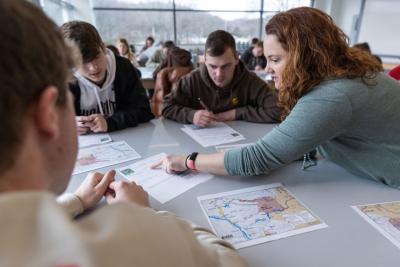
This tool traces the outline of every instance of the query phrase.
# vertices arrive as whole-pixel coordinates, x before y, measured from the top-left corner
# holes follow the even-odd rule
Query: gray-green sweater
[[[394,80],[381,73],[376,78],[377,85],[368,87],[358,79],[342,79],[328,80],[315,87],[311,92],[301,98],[295,106],[288,117],[254,145],[240,149],[232,150],[226,153],[224,160],[225,167],[230,175],[252,175],[265,174],[283,165],[291,162],[305,153],[316,147],[323,156],[341,166],[350,172],[358,176],[371,178],[400,189],[400,85]]]

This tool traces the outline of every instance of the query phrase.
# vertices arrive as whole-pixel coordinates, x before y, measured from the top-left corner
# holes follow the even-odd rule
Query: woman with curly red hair
[[[336,26],[331,17],[319,10],[313,8],[301,7],[277,14],[265,25],[266,35],[264,42],[264,53],[268,61],[266,70],[270,73],[279,92],[279,101],[283,111],[283,121],[254,145],[226,152],[208,155],[193,153],[188,156],[169,156],[159,163],[169,172],[185,170],[187,168],[223,175],[250,175],[267,174],[272,170],[290,162],[316,147],[322,156],[336,163],[355,175],[376,180],[400,189],[400,85],[382,73],[382,66],[368,53],[348,46],[348,37]]]

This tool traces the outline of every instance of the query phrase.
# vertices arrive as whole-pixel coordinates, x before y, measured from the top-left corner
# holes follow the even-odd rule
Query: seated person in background
[[[160,44],[160,48],[154,51],[150,58],[146,63],[146,67],[156,67],[166,59],[168,51],[169,50],[174,47],[175,47],[175,43],[172,41],[165,41],[167,42],[163,42]]]
[[[205,63],[200,65],[200,67],[182,78],[177,84],[177,88],[164,98],[164,105],[162,114],[165,118],[174,120],[184,123],[192,123],[198,126],[204,127],[214,121],[221,121],[244,120],[252,122],[269,123],[274,123],[280,121],[281,111],[277,104],[277,93],[255,74],[249,71],[239,59],[236,50],[235,41],[232,35],[226,31],[218,30],[211,33],[206,40],[205,51]]]
[[[244,51],[242,55],[240,55],[240,58],[245,57],[250,57],[252,53],[252,49],[254,48],[255,44],[259,42],[260,40],[257,38],[255,37],[251,39],[250,46]]]
[[[144,51],[153,46],[153,45],[155,41],[153,37],[152,36],[148,36],[145,41],[145,43],[141,50],[140,49],[139,54],[143,53]]]
[[[128,41],[124,38],[119,39],[119,40],[117,45],[119,53],[122,57],[126,58],[136,67],[134,68],[139,68],[139,65],[136,59],[136,58],[135,54],[131,51]]]
[[[157,69],[157,74],[155,86],[155,91],[153,95],[151,103],[153,114],[157,117],[161,116],[161,114],[164,96],[168,94],[173,90],[175,90],[177,83],[181,77],[189,73],[193,70],[193,66],[191,60],[191,53],[186,50],[182,49],[178,47],[172,47],[168,52],[167,58],[161,63]]]
[[[153,118],[148,100],[145,91],[136,71],[132,64],[127,59],[114,55],[110,50],[106,49],[95,27],[88,23],[80,21],[73,21],[64,24],[61,28],[65,39],[76,44],[81,52],[83,62],[76,70],[74,74],[76,80],[70,84],[70,88],[74,96],[74,105],[77,116],[78,134],[84,134],[90,132],[110,132],[128,127],[132,127],[136,126],[140,123],[147,122]]]
[[[240,59],[242,60],[249,70],[257,71],[261,71],[264,70],[267,64],[267,60],[264,55],[263,52],[263,43],[264,42],[260,41],[256,43],[252,49],[250,55],[249,53],[243,54],[243,55]]]
[[[379,56],[372,54],[372,52],[368,43],[369,42],[364,42],[362,43],[357,43],[353,45],[353,48],[356,48],[362,50],[366,52],[372,56],[382,65],[382,60]]]
[[[129,181],[114,181],[115,171],[110,171],[104,175],[99,173],[90,174],[74,194],[64,194],[57,200],[56,196],[66,190],[77,155],[77,140],[72,97],[66,85],[70,70],[73,66],[70,50],[65,44],[57,26],[39,9],[27,1],[1,0],[0,5],[0,20],[4,27],[0,27],[0,48],[3,54],[0,63],[0,75],[0,114],[2,118],[0,145],[0,234],[1,238],[0,261],[2,266],[93,266],[100,267],[119,266],[174,267],[178,266],[243,267],[248,266],[229,243],[218,238],[207,229],[193,225],[167,212],[156,212],[150,208],[148,194],[139,186]],[[104,195],[109,205],[103,205],[77,221],[74,216],[95,206]]]
[[[394,68],[390,71],[389,71],[388,75],[393,78],[399,81],[400,81],[400,65]]]
[[[153,37],[151,36],[150,36],[146,38],[145,43],[141,50],[139,52],[137,57],[139,65],[143,67],[144,67],[149,58],[153,52],[149,53],[149,51],[146,51],[150,48],[153,48],[153,45],[155,41]],[[149,49],[152,50],[154,49]]]

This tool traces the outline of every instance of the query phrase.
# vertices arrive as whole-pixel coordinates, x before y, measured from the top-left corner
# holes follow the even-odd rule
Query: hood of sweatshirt
[[[106,49],[106,57],[107,61],[106,72],[106,79],[102,86],[99,86],[83,76],[77,71],[74,72],[74,75],[78,81],[81,92],[80,103],[80,109],[82,110],[82,114],[86,115],[95,114],[100,114],[104,116],[111,116],[114,112],[116,108],[115,99],[115,94],[113,86],[116,70],[116,63],[115,56],[110,49]]]

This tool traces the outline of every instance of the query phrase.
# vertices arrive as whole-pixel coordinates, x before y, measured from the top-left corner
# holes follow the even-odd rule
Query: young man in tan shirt
[[[65,44],[57,26],[38,9],[27,1],[2,0],[0,4],[0,48],[3,54],[0,64],[0,113],[3,125],[0,131],[0,226],[0,266],[186,266],[247,266],[234,249],[227,243],[219,239],[206,229],[194,226],[172,214],[156,212],[150,208],[147,194],[141,187],[126,181],[115,181],[115,171],[90,174],[74,194],[64,195],[56,202],[56,196],[66,190],[77,155],[77,135],[72,96],[67,87],[68,71],[73,65],[69,49]],[[105,205],[79,219],[74,219],[75,215],[95,206],[104,195],[109,205]]]

